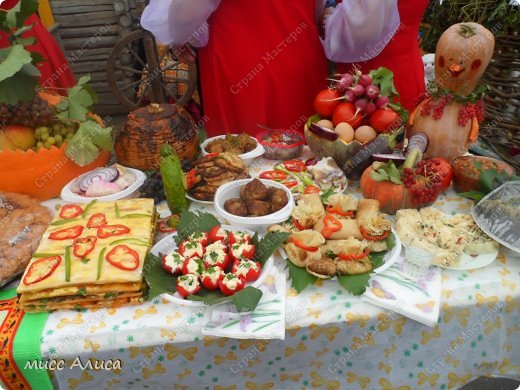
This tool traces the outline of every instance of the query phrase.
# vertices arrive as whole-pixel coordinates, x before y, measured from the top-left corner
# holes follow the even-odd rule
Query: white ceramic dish
[[[192,197],[187,191],[185,195],[187,199],[196,203],[208,205],[211,205],[215,202],[213,201],[209,201],[199,200],[193,197]]]
[[[77,177],[72,180],[66,185],[63,188],[61,192],[61,197],[64,201],[79,203],[89,203],[94,200],[101,201],[111,201],[134,198],[138,197],[139,193],[138,189],[142,186],[146,179],[146,175],[139,170],[124,167],[134,175],[135,180],[133,184],[127,188],[115,194],[99,197],[87,197],[78,195],[72,192],[70,188]]]
[[[461,258],[461,262],[460,262],[459,266],[438,266],[442,268],[454,270],[472,270],[485,267],[493,263],[496,258],[498,254],[498,250],[491,253],[479,255],[474,257],[464,253]]]
[[[282,184],[271,180],[259,179],[266,187],[275,187],[284,190],[287,195],[288,199],[287,205],[277,212],[263,216],[257,217],[245,217],[237,216],[227,212],[224,208],[224,204],[228,199],[240,197],[240,188],[250,182],[253,179],[242,179],[227,183],[218,188],[215,195],[214,207],[218,215],[228,223],[243,228],[247,228],[259,232],[263,232],[272,224],[283,222],[289,218],[294,207],[294,199],[289,189]]]
[[[254,159],[264,154],[265,150],[263,146],[253,137],[251,137],[257,145],[257,147],[251,151],[240,155],[239,156],[243,161],[246,166],[249,166]],[[225,135],[221,135],[212,137],[205,140],[201,145],[201,151],[203,156],[207,155],[206,146],[213,141],[219,139],[225,138]],[[233,135],[238,135],[236,134],[230,134]]]
[[[393,265],[396,262],[400,255],[402,247],[401,241],[393,229],[392,229],[395,239],[395,244],[393,248],[385,254],[384,259],[383,257],[384,263],[380,266],[372,271],[377,274],[383,272]],[[284,249],[280,248],[279,250],[282,257],[285,259],[288,257]],[[332,280],[336,279],[333,276]]]
[[[150,252],[156,256],[174,251],[177,249],[177,245],[174,239],[177,233],[172,233],[155,244],[152,248]],[[186,306],[207,306],[203,301],[191,301],[183,298],[175,292],[170,293],[172,294],[163,294],[162,296],[169,301]],[[248,286],[257,287],[261,285],[269,273],[274,263],[274,258],[272,254],[268,259],[262,268],[258,279],[253,282],[245,284]],[[255,233],[250,230],[227,225],[222,225],[223,228],[230,231],[243,231],[249,233],[252,237]]]

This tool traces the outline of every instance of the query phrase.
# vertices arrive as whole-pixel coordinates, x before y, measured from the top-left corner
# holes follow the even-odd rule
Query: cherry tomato
[[[336,107],[340,104],[341,100],[337,99],[341,96],[339,92],[335,90],[327,88],[319,92],[316,96],[314,100],[314,108],[316,112],[322,117],[328,118],[332,115]]]
[[[342,122],[345,122],[349,124],[355,129],[361,125],[363,121],[363,116],[359,111],[356,115],[356,110],[353,104],[349,102],[345,102],[338,105],[334,111],[332,119],[334,126]]]

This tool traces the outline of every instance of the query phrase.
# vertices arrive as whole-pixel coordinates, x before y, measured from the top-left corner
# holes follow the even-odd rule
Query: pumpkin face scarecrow
[[[491,59],[494,49],[494,38],[491,32],[479,24],[475,23],[460,23],[452,26],[443,33],[438,42],[435,55],[435,81],[429,85],[427,98],[416,107],[409,120],[408,136],[420,132],[426,133],[429,139],[429,145],[426,153],[426,157],[442,157],[450,161],[457,157],[466,153],[471,142],[475,141],[478,135],[478,122],[483,120],[483,107],[482,96],[487,87],[478,85],[480,79]]]

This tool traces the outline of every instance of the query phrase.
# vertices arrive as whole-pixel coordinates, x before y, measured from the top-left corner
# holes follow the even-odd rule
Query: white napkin
[[[402,272],[404,263],[404,259],[401,255],[395,263],[388,269],[380,274],[373,275],[370,281],[370,285],[362,297],[362,299],[373,304],[396,312],[433,328],[438,322],[441,296],[441,269],[437,267],[430,267],[428,272],[424,277],[416,279],[410,278]]]
[[[224,304],[208,308],[208,321],[202,329],[202,334],[217,337],[225,337],[239,339],[279,339],[284,340],[285,336],[285,305],[286,279],[282,263],[275,258],[275,262],[269,273],[263,282],[258,288],[262,290],[263,295],[254,312],[238,313],[233,304]]]

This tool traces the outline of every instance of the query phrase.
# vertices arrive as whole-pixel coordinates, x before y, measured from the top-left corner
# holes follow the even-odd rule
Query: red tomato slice
[[[319,193],[320,191],[320,189],[316,186],[307,186],[304,191],[305,194]]]

